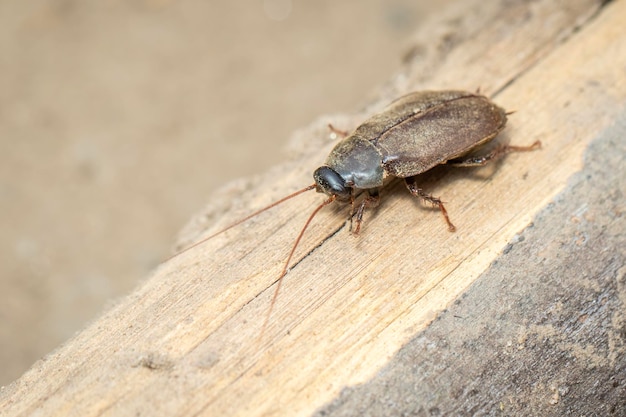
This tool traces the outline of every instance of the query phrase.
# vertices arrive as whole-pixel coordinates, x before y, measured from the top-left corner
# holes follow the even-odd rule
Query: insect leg
[[[341,138],[344,138],[348,136],[349,132],[347,131],[338,129],[333,126],[333,125],[329,123],[328,126],[331,132]]]
[[[456,229],[454,225],[451,222],[442,201],[440,199],[427,194],[420,188],[415,184],[414,177],[410,177],[405,179],[405,183],[408,189],[412,195],[432,204],[433,206],[437,206],[440,210],[448,226],[449,232],[454,232]]]
[[[356,226],[353,232],[354,236],[358,235],[361,227],[363,215],[364,211],[368,208],[376,207],[380,201],[380,197],[377,190],[368,190],[368,195],[363,199],[358,208],[355,214],[356,220]]]
[[[537,141],[529,146],[519,146],[501,145],[497,147],[488,154],[483,156],[476,156],[463,159],[456,159],[448,161],[446,164],[462,167],[468,167],[483,166],[490,162],[498,159],[509,153],[531,151],[541,147],[541,141]]]

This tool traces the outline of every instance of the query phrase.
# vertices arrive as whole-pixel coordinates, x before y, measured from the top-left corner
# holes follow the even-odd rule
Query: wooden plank
[[[330,403],[317,410],[315,416],[345,416],[374,417],[397,416],[463,416],[486,415],[525,416],[620,416],[626,414],[626,237],[626,176],[623,169],[626,165],[626,112],[622,112],[616,121],[591,142],[584,155],[584,168],[569,179],[567,187],[534,217],[532,226],[525,229],[516,236],[492,265],[451,305],[432,323],[409,342],[372,378],[362,385],[347,387]]]
[[[295,258],[300,261],[286,277],[280,297],[262,340],[259,335],[279,271],[297,232],[320,196],[305,196],[262,215],[162,265],[145,284],[64,346],[36,365],[17,382],[3,389],[0,407],[7,415],[33,414],[70,415],[170,414],[175,415],[301,415],[310,413],[337,394],[343,387],[367,380],[414,334],[424,327],[484,271],[516,233],[557,193],[580,166],[582,152],[588,142],[611,122],[626,101],[624,74],[626,40],[620,23],[626,15],[624,2],[613,2],[596,15],[600,2],[579,0],[564,5],[543,1],[505,6],[497,2],[458,3],[455,34],[444,28],[440,43],[430,41],[421,49],[428,61],[411,61],[385,90],[385,97],[366,111],[372,111],[403,91],[424,88],[459,88],[498,92],[494,100],[508,109],[517,109],[502,138],[521,145],[541,138],[545,148],[537,153],[513,155],[497,167],[473,172],[438,169],[423,178],[425,190],[442,196],[459,231],[450,235],[438,213],[423,208],[399,186],[388,189],[378,210],[368,213],[361,237],[353,238],[343,226],[347,211],[339,207],[322,212],[305,236]],[[254,182],[255,190],[247,189],[232,203],[234,208],[215,225],[213,231],[239,216],[311,182],[310,173],[332,146],[321,123],[298,134],[293,159]],[[362,115],[339,118],[341,128],[355,126]],[[425,79],[425,68],[433,75]]]

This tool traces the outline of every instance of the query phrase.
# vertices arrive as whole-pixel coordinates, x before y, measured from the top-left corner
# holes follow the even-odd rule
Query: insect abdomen
[[[457,98],[445,100],[400,122],[383,133],[375,142],[383,157],[382,161],[385,171],[390,175],[403,178],[413,176],[426,171],[437,165],[462,156],[478,146],[491,140],[504,128],[507,119],[505,111],[483,96],[475,95],[467,95]]]

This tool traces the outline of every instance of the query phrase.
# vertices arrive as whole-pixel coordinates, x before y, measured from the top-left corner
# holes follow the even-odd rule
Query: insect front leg
[[[348,136],[349,134],[349,132],[344,130],[339,130],[341,129],[336,128],[331,124],[329,122],[328,126],[331,132],[332,133],[336,135],[336,136],[340,138],[344,138]]]
[[[411,194],[439,208],[448,226],[449,232],[453,232],[457,229],[451,222],[448,215],[447,211],[444,206],[442,201],[438,198],[437,198],[425,193],[422,189],[417,186],[415,182],[415,177],[410,177],[405,179],[405,183],[407,187]]]
[[[379,195],[378,190],[368,190],[367,195],[361,202],[356,212],[353,211],[353,215],[351,218],[351,231],[352,229],[352,219],[356,216],[356,225],[353,231],[353,235],[355,236],[359,234],[362,222],[363,216],[364,211],[368,208],[372,208],[378,206],[380,199]]]
[[[462,167],[470,167],[483,166],[490,162],[498,159],[509,153],[531,151],[541,147],[541,141],[537,141],[529,146],[517,146],[501,145],[492,150],[488,155],[469,157],[465,159],[456,159],[446,162],[446,164]]]

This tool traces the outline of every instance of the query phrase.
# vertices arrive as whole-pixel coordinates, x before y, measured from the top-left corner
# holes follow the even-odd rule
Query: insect
[[[508,113],[483,95],[461,91],[424,91],[408,94],[394,101],[381,112],[372,116],[339,142],[329,154],[324,164],[313,172],[314,183],[263,208],[190,246],[179,253],[186,251],[212,238],[289,199],[313,189],[328,196],[310,215],[293,244],[278,281],[262,331],[263,332],[270,316],[282,283],[282,279],[288,271],[289,264],[300,241],[311,221],[321,209],[335,201],[350,203],[352,207],[350,219],[354,223],[353,234],[359,233],[366,209],[377,206],[380,200],[379,191],[384,185],[386,179],[393,177],[404,179],[409,193],[440,209],[450,232],[456,231],[441,200],[424,192],[416,183],[416,176],[442,164],[466,167],[482,166],[511,152],[530,151],[542,146],[538,140],[529,146],[516,146],[500,145],[483,156],[467,156],[470,152],[493,140],[506,125]],[[355,205],[356,195],[362,192],[366,195]]]

